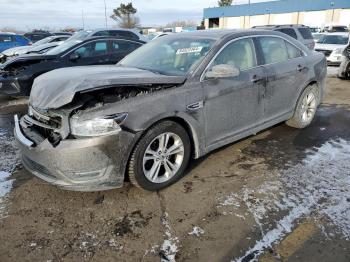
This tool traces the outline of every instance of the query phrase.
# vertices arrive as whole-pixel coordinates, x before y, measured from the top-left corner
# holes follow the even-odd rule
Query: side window
[[[13,42],[16,40],[12,38],[15,38],[10,35],[0,35],[0,43],[4,43]]]
[[[313,37],[310,29],[308,28],[299,28],[298,30],[305,40],[306,39],[313,39]]]
[[[296,47],[288,42],[287,41],[285,42],[286,44],[288,55],[290,59],[297,58],[302,56],[302,54],[301,50]]]
[[[112,42],[112,47],[111,52],[114,53],[118,53],[120,52],[127,53],[131,52],[135,50],[142,45],[139,43],[129,41],[115,40],[113,41]]]
[[[275,37],[260,37],[259,40],[263,54],[263,56],[265,64],[269,64],[281,62],[288,60],[289,58],[286,47],[285,42],[283,39]]]
[[[248,38],[246,39],[238,40],[226,46],[224,50],[214,59],[213,65],[219,65],[223,64],[230,65],[234,66],[242,71],[251,68],[255,67],[257,65],[254,45],[252,39]]]
[[[93,57],[106,54],[107,52],[107,41],[96,41],[98,42],[94,42],[88,43],[80,47],[73,52],[76,53],[80,55],[83,58]]]
[[[281,28],[283,29],[279,29],[275,30],[278,31],[288,35],[296,39],[297,39],[297,35],[294,29],[290,28]]]

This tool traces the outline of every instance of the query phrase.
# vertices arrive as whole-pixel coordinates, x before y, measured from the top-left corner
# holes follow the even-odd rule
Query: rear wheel
[[[147,131],[137,144],[130,158],[128,172],[130,180],[135,186],[151,191],[159,190],[171,185],[180,179],[183,175],[189,161],[191,148],[189,136],[184,128],[180,125],[171,121],[165,121],[156,125]]]
[[[296,128],[304,128],[310,125],[314,118],[316,113],[317,108],[319,104],[320,96],[318,87],[315,85],[306,88],[303,92],[299,99],[295,110],[294,115],[291,119],[286,122],[287,125]]]

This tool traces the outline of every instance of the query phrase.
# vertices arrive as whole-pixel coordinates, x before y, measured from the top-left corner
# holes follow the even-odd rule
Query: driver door
[[[84,44],[76,49],[68,55],[69,62],[67,63],[71,66],[97,65],[109,64],[110,63],[108,45],[108,40],[97,40],[95,41],[89,42]],[[78,55],[76,56],[71,56],[73,55]],[[74,57],[74,59],[71,58]]]
[[[220,77],[205,77],[203,83],[205,95],[206,135],[208,149],[211,150],[225,144],[240,138],[242,134],[248,133],[263,120],[263,94],[265,90],[266,81],[264,71],[261,67],[257,67],[255,47],[252,38],[243,38],[245,39],[236,40],[228,44],[213,61],[205,75],[209,76],[214,66],[221,65],[229,65],[239,70],[238,76]]]

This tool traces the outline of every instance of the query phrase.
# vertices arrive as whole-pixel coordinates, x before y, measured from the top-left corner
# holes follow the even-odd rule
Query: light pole
[[[107,13],[106,0],[104,0],[105,15],[105,27],[108,28],[107,19]]]
[[[332,8],[332,16],[331,21],[333,24],[334,18],[334,11],[335,13],[334,6],[334,2],[331,2],[330,4]]]
[[[85,20],[84,15],[84,11],[82,8],[82,19],[83,31],[85,28]]]

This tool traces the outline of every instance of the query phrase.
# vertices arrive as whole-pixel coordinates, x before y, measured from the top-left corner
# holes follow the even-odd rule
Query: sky
[[[104,0],[0,0],[0,28],[9,27],[24,30],[29,30],[35,28],[53,28],[58,29],[65,28],[69,26],[76,27],[82,27],[82,14],[83,12],[85,28],[101,28],[105,27]],[[197,22],[201,21],[203,14],[203,8],[217,6],[217,0],[127,0],[123,1],[117,0],[106,0],[108,23],[108,27],[116,26],[116,22],[108,17],[112,14],[112,10],[122,3],[132,2],[134,6],[138,9],[137,15],[140,19],[142,26],[157,26],[164,25],[170,22],[181,20],[189,20]],[[247,0],[239,0],[235,2],[241,3],[248,2]]]

